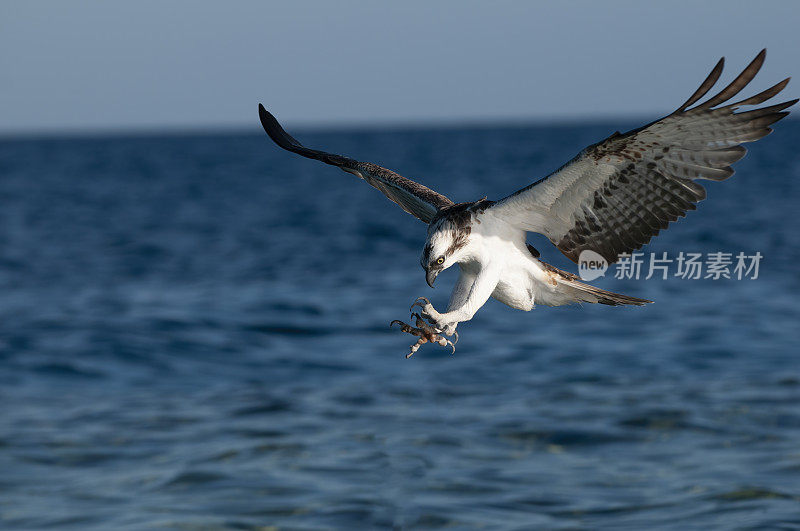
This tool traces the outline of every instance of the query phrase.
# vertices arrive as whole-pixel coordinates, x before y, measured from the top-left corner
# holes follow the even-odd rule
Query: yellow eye
[[[441,257],[437,259],[436,264],[440,265],[443,264],[445,258]]]

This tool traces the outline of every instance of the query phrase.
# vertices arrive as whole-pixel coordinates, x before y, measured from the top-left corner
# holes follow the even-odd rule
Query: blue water
[[[444,305],[456,274],[448,270],[430,291],[418,262],[426,228],[349,174],[281,151],[253,128],[252,134],[1,140],[0,148],[0,527],[93,529],[428,528],[797,529],[800,525],[800,274],[800,233],[797,218],[800,195],[800,122],[783,122],[776,133],[754,145],[729,182],[708,184],[709,200],[645,249],[656,252],[762,252],[758,280],[598,280],[597,286],[656,301],[644,308],[580,307],[516,311],[492,301],[462,327],[457,353],[428,345],[406,361],[410,337],[388,327],[418,295],[430,295],[436,306]],[[305,143],[386,165],[459,201],[501,197],[553,170],[584,146],[632,123],[542,127],[302,132],[297,134]],[[576,271],[553,246],[533,238],[547,262]]]

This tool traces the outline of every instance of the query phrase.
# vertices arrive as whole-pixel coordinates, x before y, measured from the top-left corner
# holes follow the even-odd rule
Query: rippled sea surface
[[[800,526],[800,273],[800,151],[800,122],[777,123],[775,134],[753,145],[731,180],[708,184],[709,200],[644,249],[655,252],[762,252],[757,280],[597,280],[598,286],[657,301],[643,309],[593,306],[515,311],[491,300],[470,323],[462,324],[457,354],[428,345],[406,361],[409,337],[387,327],[421,294],[444,306],[456,273],[445,272],[430,291],[418,263],[426,228],[351,175],[279,150],[262,134],[0,140],[0,528],[173,529],[535,528],[796,529]],[[382,164],[426,183],[457,201],[502,197],[550,172],[585,146],[630,123],[499,128],[297,132],[305,143]],[[534,238],[546,261],[576,271],[554,247]]]

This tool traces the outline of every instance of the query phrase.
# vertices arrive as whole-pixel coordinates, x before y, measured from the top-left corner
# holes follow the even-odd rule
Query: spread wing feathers
[[[735,112],[740,106],[761,104],[779,93],[788,84],[788,78],[756,95],[737,102],[721,106],[741,91],[754,77],[762,65],[766,53],[763,49],[737,78],[715,96],[693,107],[718,81],[725,59],[720,60],[696,92],[675,112],[652,123],[624,134],[616,133],[599,143],[588,147],[556,172],[496,203],[490,210],[520,229],[543,233],[570,259],[577,262],[581,252],[588,249],[599,253],[611,263],[617,260],[619,255],[639,248],[706,197],[706,192],[696,179],[722,181],[733,174],[730,164],[742,158],[747,150],[740,144],[757,140],[772,132],[769,126],[789,114],[785,109],[796,103],[798,99],[743,112]]]
[[[284,130],[272,114],[259,103],[259,114],[262,125],[271,139],[280,147],[303,156],[336,166],[349,173],[354,174],[382,192],[387,197],[406,211],[424,222],[429,223],[440,209],[453,205],[450,199],[422,185],[380,166],[366,162],[360,162],[350,158],[304,147]]]

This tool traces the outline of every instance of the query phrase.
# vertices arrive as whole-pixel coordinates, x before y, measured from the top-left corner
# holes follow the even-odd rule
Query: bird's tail
[[[541,263],[550,274],[551,272],[551,276],[558,284],[561,292],[574,302],[579,302],[596,303],[615,306],[624,305],[637,305],[639,306],[654,302],[649,300],[634,297],[612,292],[595,287],[580,281],[578,276],[561,270],[549,264],[542,262]]]
[[[653,301],[634,297],[605,290],[574,280],[564,282],[566,288],[571,291],[581,302],[596,303],[615,306],[624,305],[637,305],[639,306],[654,302]]]

